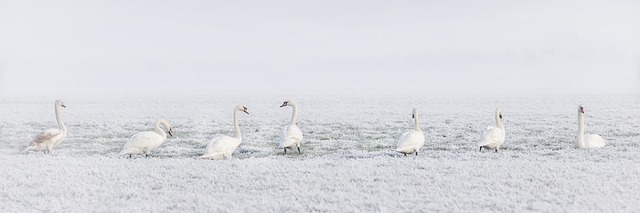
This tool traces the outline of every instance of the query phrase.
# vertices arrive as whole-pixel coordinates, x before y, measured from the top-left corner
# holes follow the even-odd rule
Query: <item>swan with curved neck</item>
[[[395,151],[401,153],[405,155],[415,153],[416,157],[420,149],[424,146],[425,140],[424,134],[420,128],[418,118],[418,113],[416,108],[413,108],[412,113],[412,117],[414,120],[414,130],[406,132],[402,134],[398,143],[397,142],[397,147]]]
[[[154,126],[155,127],[153,131],[145,131],[134,134],[123,147],[119,155],[129,155],[130,158],[133,155],[145,155],[145,157],[149,157],[152,151],[156,149],[166,141],[168,135],[173,137],[173,133],[171,125],[166,121],[162,119],[158,119]],[[161,127],[161,126],[165,128],[166,132]]]
[[[290,100],[285,102],[279,107],[291,106],[293,109],[290,124],[284,127],[281,133],[279,147],[283,149],[285,154],[287,153],[287,149],[291,148],[296,147],[299,153],[301,154],[300,145],[303,138],[302,132],[296,124],[297,120],[298,112],[298,106],[294,101]]]
[[[576,144],[576,148],[582,149],[587,148],[600,148],[605,146],[606,144],[604,140],[601,136],[596,134],[592,134],[584,135],[584,114],[585,114],[583,105],[581,103],[578,108],[578,134]]]
[[[247,107],[241,105],[237,105],[234,109],[233,115],[234,121],[234,126],[236,133],[236,137],[222,136],[218,137],[211,140],[208,144],[206,149],[206,153],[199,158],[219,160],[232,158],[232,154],[235,150],[242,142],[242,137],[239,126],[238,121],[238,112],[243,112],[249,114]]]
[[[25,150],[25,152],[32,150],[38,151],[42,151],[45,153],[50,153],[51,149],[57,146],[66,138],[67,134],[67,129],[64,123],[61,118],[60,113],[60,107],[67,108],[61,100],[56,100],[54,104],[55,112],[56,117],[59,128],[53,128],[45,130],[39,134],[31,141],[29,145]]]
[[[504,126],[502,122],[502,114],[500,108],[496,108],[495,112],[495,116],[496,126],[489,126],[486,133],[484,134],[483,139],[476,145],[480,147],[481,152],[483,148],[491,150],[495,150],[495,152],[498,152],[499,148],[504,144],[505,140],[505,130]]]

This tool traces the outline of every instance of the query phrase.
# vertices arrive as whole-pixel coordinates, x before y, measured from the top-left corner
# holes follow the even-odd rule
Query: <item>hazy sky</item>
[[[583,87],[610,89],[637,85],[640,71],[640,1],[633,0],[623,1],[410,1],[334,0],[312,1],[214,1],[116,0],[104,1],[70,0],[0,0],[0,88],[89,88],[93,87],[219,89],[241,88],[251,90],[298,88],[319,90],[364,88],[438,90],[459,89],[468,90],[552,87],[556,89]]]

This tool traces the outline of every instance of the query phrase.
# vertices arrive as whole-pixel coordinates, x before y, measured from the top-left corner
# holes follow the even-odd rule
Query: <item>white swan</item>
[[[413,108],[412,113],[412,117],[414,120],[415,125],[415,129],[411,131],[405,133],[401,135],[399,142],[397,143],[397,147],[395,151],[401,153],[405,155],[415,153],[417,156],[419,151],[424,145],[425,141],[424,135],[419,126],[417,109]]]
[[[155,150],[157,148],[165,142],[167,138],[167,133],[169,136],[173,136],[172,126],[167,121],[160,119],[155,123],[155,127],[154,131],[145,131],[134,134],[124,146],[119,154],[120,155],[129,155],[130,158],[133,155],[140,155],[144,154],[146,157],[150,156],[151,151]],[[160,125],[162,125],[167,129],[166,133],[163,129],[161,129]]]
[[[496,126],[489,126],[486,133],[484,134],[483,139],[476,145],[480,147],[480,152],[484,148],[497,151],[500,147],[505,141],[505,131],[504,126],[502,122],[502,114],[500,108],[496,108],[495,113]]]
[[[578,131],[578,136],[576,144],[576,148],[582,149],[587,148],[600,148],[605,146],[606,144],[604,140],[601,136],[596,134],[592,134],[584,135],[584,108],[582,104],[580,104],[578,110],[578,124],[579,122]]]
[[[206,149],[206,153],[199,158],[209,159],[220,160],[227,158],[228,159],[232,157],[232,154],[242,141],[242,137],[238,123],[237,112],[244,112],[247,114],[249,114],[246,107],[242,105],[239,105],[234,108],[233,118],[234,116],[234,125],[236,133],[236,137],[223,136],[214,138],[208,144]]]
[[[39,134],[31,141],[29,145],[25,150],[26,153],[31,150],[42,151],[45,153],[49,153],[51,149],[57,146],[64,140],[67,135],[67,129],[61,118],[60,113],[60,107],[67,108],[61,100],[56,100],[54,105],[56,118],[59,128],[53,128],[45,130]]]
[[[297,147],[298,152],[301,153],[300,148],[300,144],[303,139],[302,132],[296,124],[298,109],[297,104],[291,100],[285,102],[279,107],[291,106],[293,109],[291,120],[290,124],[284,127],[282,131],[279,144],[279,148],[283,148],[285,155],[288,148]]]

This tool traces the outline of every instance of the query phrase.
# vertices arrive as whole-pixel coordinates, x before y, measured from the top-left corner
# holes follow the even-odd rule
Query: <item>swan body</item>
[[[502,122],[502,114],[500,108],[496,108],[495,114],[496,126],[489,126],[481,141],[476,144],[480,147],[480,151],[482,151],[482,148],[498,151],[499,148],[504,144],[505,140],[505,131],[504,126]]]
[[[145,155],[145,157],[150,156],[151,152],[157,148],[165,142],[167,138],[167,133],[169,136],[173,136],[172,126],[167,121],[160,119],[155,123],[155,127],[153,131],[145,131],[134,134],[123,147],[119,155],[129,155],[130,158],[133,155]],[[166,132],[161,128],[161,124],[167,130]]]
[[[414,153],[418,155],[419,150],[423,147],[425,142],[425,138],[423,133],[419,126],[417,109],[413,108],[412,117],[414,120],[415,129],[411,131],[402,134],[395,150],[397,152],[401,153],[405,155]]]
[[[64,123],[61,118],[60,113],[60,107],[67,108],[61,100],[56,100],[54,105],[56,118],[59,128],[55,128],[47,129],[40,133],[31,141],[29,145],[24,151],[27,152],[33,150],[38,151],[42,151],[45,153],[49,153],[51,149],[57,146],[66,138],[67,134],[67,129]]]
[[[300,145],[303,139],[302,132],[296,124],[297,119],[298,107],[296,103],[290,100],[291,101],[286,101],[279,107],[291,106],[293,109],[291,120],[289,125],[285,126],[282,131],[280,136],[279,147],[280,148],[284,149],[284,152],[286,155],[287,149],[291,148],[296,147],[299,153],[301,153],[300,149]]]
[[[582,149],[589,148],[600,148],[605,146],[606,144],[604,140],[600,135],[594,134],[590,134],[584,135],[584,107],[580,104],[578,110],[578,124],[579,122],[578,131],[578,136],[576,144],[576,148]]]
[[[237,112],[243,112],[249,114],[246,106],[239,105],[234,108],[233,118],[234,116],[234,125],[236,133],[236,137],[223,136],[212,139],[208,144],[206,148],[206,153],[199,158],[217,160],[228,159],[232,158],[232,154],[235,150],[242,142],[242,138],[240,130],[238,123]]]

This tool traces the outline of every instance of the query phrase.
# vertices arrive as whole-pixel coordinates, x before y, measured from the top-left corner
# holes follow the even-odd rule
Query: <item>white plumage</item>
[[[296,147],[299,153],[301,153],[300,149],[300,145],[303,139],[303,135],[302,132],[296,124],[298,111],[298,107],[296,103],[290,100],[291,101],[286,101],[279,107],[291,106],[293,109],[291,120],[289,125],[285,126],[282,131],[280,136],[279,147],[280,148],[284,149],[284,152],[286,155],[287,149],[291,148]]]
[[[496,108],[495,113],[496,126],[489,126],[481,141],[476,144],[480,147],[480,151],[482,151],[482,148],[498,151],[500,147],[504,144],[505,140],[505,131],[504,126],[502,122],[502,114],[500,108]]]
[[[146,131],[137,133],[132,136],[124,146],[119,154],[120,155],[129,155],[130,158],[133,155],[145,155],[147,158],[151,153],[152,151],[156,149],[165,142],[167,138],[167,133],[169,136],[173,136],[172,126],[166,121],[160,118],[155,124],[154,131]],[[166,132],[162,129],[161,129],[160,125],[164,126],[164,128],[168,130]]]
[[[65,138],[67,134],[67,129],[64,123],[61,118],[59,111],[61,107],[67,108],[61,100],[56,100],[54,104],[55,113],[57,121],[59,128],[53,128],[45,130],[39,134],[31,141],[29,145],[25,150],[25,152],[32,150],[38,151],[42,151],[45,153],[49,153],[51,149],[59,145]]]
[[[413,108],[412,112],[412,116],[414,120],[415,129],[411,131],[402,134],[395,150],[397,152],[401,153],[405,155],[415,153],[417,156],[419,151],[424,145],[425,141],[424,135],[419,126],[417,109]]]
[[[580,104],[578,110],[578,121],[579,125],[578,130],[578,137],[576,143],[576,148],[582,149],[587,148],[600,148],[605,146],[606,144],[604,140],[600,135],[594,134],[590,134],[584,135],[584,108],[582,104]]]
[[[234,108],[233,119],[234,117],[234,125],[236,133],[236,137],[223,136],[214,138],[208,144],[206,148],[206,153],[199,158],[218,160],[227,159],[232,158],[232,154],[235,150],[242,142],[242,138],[240,130],[238,123],[237,112],[244,112],[249,115],[247,108],[243,105],[239,105]]]

